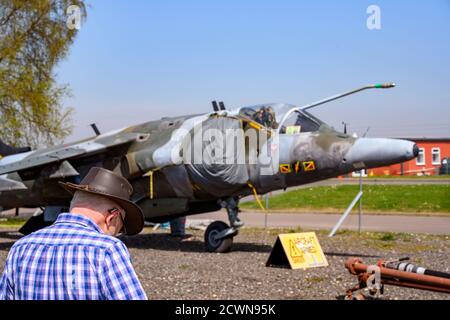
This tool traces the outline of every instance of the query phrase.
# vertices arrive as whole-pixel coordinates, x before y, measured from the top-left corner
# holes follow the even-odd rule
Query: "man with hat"
[[[67,190],[73,194],[69,212],[60,214],[54,224],[31,234],[21,239],[14,244],[9,252],[4,271],[0,281],[0,299],[29,300],[142,300],[147,298],[130,261],[130,256],[125,244],[115,237],[120,233],[131,235],[137,234],[143,229],[144,219],[141,209],[129,199],[133,191],[132,187],[126,179],[106,169],[93,167],[79,185],[71,183],[60,183]]]

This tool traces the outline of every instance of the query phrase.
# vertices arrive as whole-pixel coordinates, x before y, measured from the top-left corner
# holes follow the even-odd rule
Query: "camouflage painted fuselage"
[[[5,209],[19,207],[68,206],[71,196],[58,185],[58,181],[79,182],[91,167],[98,166],[112,170],[125,176],[132,184],[134,189],[133,200],[141,206],[147,220],[156,222],[179,216],[219,210],[218,199],[234,196],[242,197],[252,193],[251,185],[261,194],[271,191],[334,177],[360,169],[387,165],[408,160],[417,155],[417,149],[412,142],[402,140],[357,138],[338,132],[306,112],[297,111],[291,122],[278,124],[272,128],[255,121],[255,113],[260,105],[231,111],[169,118],[149,122],[70,144],[9,156],[0,160],[0,206]],[[216,142],[195,135],[203,134],[209,128],[223,133],[223,144],[230,146],[231,140],[225,133],[226,129],[234,129],[244,137],[248,130],[264,131],[268,139],[236,146],[234,160],[243,154],[244,163],[209,163],[188,161],[195,155],[185,155],[187,149],[203,152]],[[279,121],[283,116],[282,110],[294,107],[289,105],[271,104]],[[201,146],[195,149],[192,142],[198,138]],[[269,149],[269,153],[261,152]]]

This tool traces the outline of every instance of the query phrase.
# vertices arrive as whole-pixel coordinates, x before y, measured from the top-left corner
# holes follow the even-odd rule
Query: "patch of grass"
[[[364,179],[402,179],[421,180],[426,180],[431,179],[438,180],[443,179],[441,180],[450,179],[450,175],[435,175],[427,176],[407,175],[402,176],[392,175],[379,175],[377,176],[370,176],[362,178]]]
[[[385,232],[361,232],[360,235],[358,231],[348,230],[344,230],[337,231],[337,235],[341,235],[349,237],[356,239],[363,239],[371,241],[395,241],[397,240],[405,242],[410,242],[417,236],[414,234],[405,233]],[[440,238],[438,239],[444,238],[444,236],[424,234],[420,236],[425,239],[433,239]],[[328,230],[324,232],[328,235]]]
[[[185,264],[180,264],[178,268],[181,270],[188,270],[189,268],[189,266]]]
[[[367,185],[363,187],[364,194],[362,200],[364,210],[384,212],[441,212],[450,213],[450,185]],[[325,210],[330,208],[341,211],[346,209],[350,203],[359,191],[359,185],[343,185],[331,187],[324,186],[300,189],[290,191],[271,197],[269,203],[269,208],[274,210],[311,209]],[[242,208],[258,210],[259,206],[253,201],[240,204]],[[357,204],[354,210],[357,210],[358,206]]]
[[[360,235],[358,232],[354,231],[343,230],[343,231],[338,232],[336,236],[341,236],[351,241],[359,241],[365,247],[383,250],[395,250],[399,253],[412,253],[435,250],[436,249],[433,245],[427,244],[418,244],[412,241],[419,236],[422,240],[444,241],[449,237],[445,236],[423,234],[419,235],[403,233],[383,232],[362,232]]]
[[[238,231],[242,234],[266,234],[272,236],[276,236],[280,234],[295,233],[299,233],[304,232],[306,231],[299,227],[293,228],[268,228],[268,229],[253,227],[245,227]]]
[[[9,219],[3,218],[5,219],[0,219],[0,228],[6,228],[17,227],[19,228],[23,226],[23,225],[26,221],[26,219],[19,218],[15,218]]]
[[[317,283],[322,282],[326,280],[324,277],[310,277],[312,278],[308,278],[307,281],[313,283]]]
[[[388,242],[375,242],[367,244],[368,247],[373,247],[378,248],[384,250],[393,249],[395,248],[400,249],[400,246],[397,244],[392,243]]]
[[[395,237],[393,233],[387,233],[383,235],[379,238],[382,241],[394,241],[395,239]]]
[[[443,235],[423,234],[400,233],[392,232],[371,232],[365,231],[360,233],[357,231],[342,229],[336,233],[335,238],[341,237],[349,240],[350,241],[364,241],[382,243],[389,245],[392,243],[401,242],[406,244],[404,245],[414,245],[412,242],[418,238],[423,241],[431,241],[442,242],[450,245],[450,236]],[[326,241],[332,241],[333,238],[328,238],[329,230],[313,230],[315,229],[304,230],[300,228],[272,228],[268,229],[260,228],[244,228],[239,231],[243,234],[264,235],[276,236],[280,234],[286,234],[292,232],[298,233],[305,232],[315,232],[319,239],[319,240],[326,239]],[[385,238],[389,239],[393,237],[395,239],[384,241],[381,239]]]

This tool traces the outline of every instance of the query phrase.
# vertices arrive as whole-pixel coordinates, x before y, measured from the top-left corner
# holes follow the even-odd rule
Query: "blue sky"
[[[416,1],[316,1],[284,0],[276,1],[254,0],[207,1],[89,0],[88,19],[83,25],[67,59],[58,66],[57,72],[60,82],[69,84],[74,96],[65,103],[75,108],[74,131],[69,141],[93,135],[88,125],[94,121],[104,131],[170,116],[207,112],[211,110],[210,100],[223,100],[229,108],[271,102],[283,102],[301,105],[370,83],[394,81],[398,85],[395,89],[367,91],[314,109],[314,114],[338,129],[342,129],[341,121],[349,123],[350,132],[361,134],[370,126],[368,136],[450,137],[450,0]],[[369,30],[366,25],[368,5],[377,4],[381,10],[381,30]]]

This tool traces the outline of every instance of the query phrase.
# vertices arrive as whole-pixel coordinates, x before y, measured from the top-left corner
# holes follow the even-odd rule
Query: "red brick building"
[[[405,138],[408,140],[415,142],[419,148],[419,155],[417,158],[401,164],[397,164],[385,167],[382,167],[368,170],[368,175],[434,175],[438,173],[443,158],[450,157],[450,138]]]

